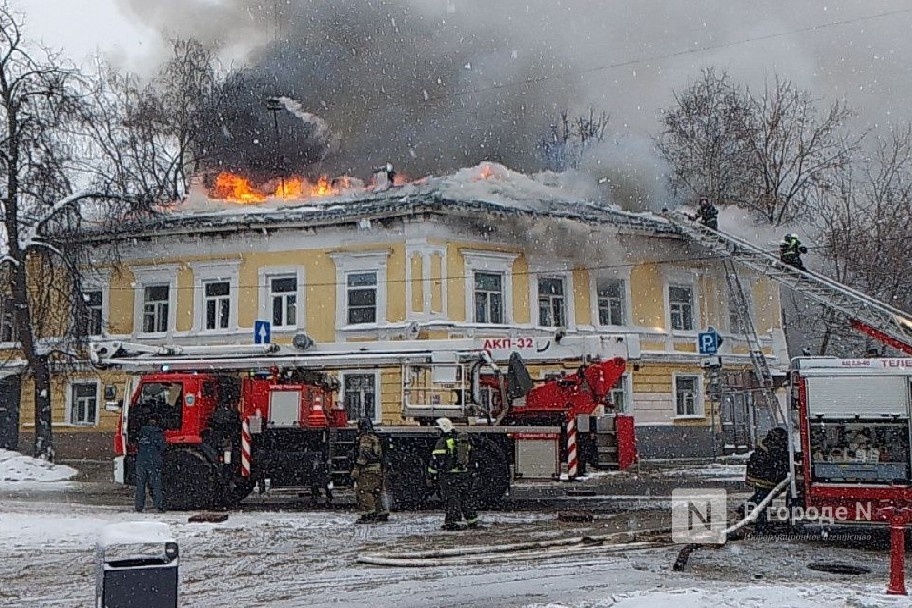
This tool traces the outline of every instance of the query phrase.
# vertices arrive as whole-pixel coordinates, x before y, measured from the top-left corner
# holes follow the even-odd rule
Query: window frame
[[[93,427],[99,425],[101,396],[100,391],[100,380],[95,380],[86,379],[82,380],[72,380],[67,385],[67,399],[66,408],[67,416],[66,418],[68,426]],[[94,386],[95,391],[94,420],[90,422],[84,422],[76,421],[74,416],[77,403],[75,392],[77,386],[90,386]]]
[[[224,332],[230,328],[230,324],[232,305],[232,293],[230,281],[222,279],[215,279],[202,281],[203,291],[203,308],[202,313],[204,317],[201,321],[201,331],[210,332]],[[209,295],[209,288],[218,285],[225,285],[228,293]],[[212,309],[211,314],[212,327],[210,326],[210,305]],[[227,306],[227,310],[223,309]]]
[[[602,327],[623,327],[628,326],[629,314],[629,307],[628,303],[629,297],[628,280],[620,277],[602,276],[597,276],[594,281],[595,325]],[[602,302],[603,298],[600,295],[601,290],[600,283],[607,281],[620,285],[620,292],[617,298],[621,320],[620,324],[612,321],[615,319],[609,319],[613,322],[606,323],[602,323]],[[610,304],[608,310],[608,317],[612,316]],[[605,299],[610,301],[611,297]]]
[[[345,316],[346,326],[372,325],[376,325],[379,318],[378,301],[379,303],[379,272],[375,270],[354,270],[345,273]],[[369,305],[361,304],[353,305],[351,297],[353,292],[368,292],[373,290],[373,304]],[[368,321],[352,321],[352,313],[356,311],[366,311],[373,310],[373,319]],[[357,276],[366,276],[373,275],[373,284],[353,285],[349,284],[352,277]]]
[[[336,303],[335,326],[337,331],[352,330],[371,330],[388,324],[387,287],[387,273],[388,261],[392,251],[388,249],[375,250],[344,252],[332,252],[328,254],[336,266]],[[374,323],[348,324],[348,275],[375,271],[377,280],[376,301],[376,319]]]
[[[82,294],[88,314],[86,333],[89,337],[103,336],[105,331],[106,322],[105,307],[105,294],[103,289],[92,286],[83,289]],[[89,294],[98,293],[100,297],[97,307],[90,305],[88,300]],[[98,313],[97,324],[98,331],[93,331],[96,327],[94,315],[95,310]]]
[[[231,260],[227,261],[190,263],[189,266],[193,274],[194,285],[193,292],[193,317],[192,334],[223,334],[236,333],[238,329],[239,285],[239,269],[241,260]],[[218,296],[228,300],[228,312],[227,327],[207,328],[208,303],[209,299],[205,293],[207,285],[221,282],[228,283],[228,296]]]
[[[179,269],[179,264],[145,267],[135,267],[131,269],[134,280],[134,298],[133,335],[139,337],[162,337],[170,335],[176,332],[177,306],[177,276]],[[145,288],[153,286],[168,286],[168,310],[166,324],[166,330],[162,332],[155,331],[151,332],[144,331],[145,304]]]
[[[685,372],[675,372],[673,375],[672,390],[672,400],[674,411],[673,419],[705,419],[705,409],[703,389],[703,378],[702,374]],[[686,413],[686,406],[683,414],[679,410],[679,388],[678,384],[680,379],[691,378],[694,380],[693,399],[693,408],[694,412],[690,414]]]
[[[668,327],[671,332],[696,332],[698,328],[699,318],[696,300],[696,290],[693,283],[686,283],[677,281],[667,283],[665,303],[667,312]],[[690,297],[688,305],[690,309],[689,320],[690,327],[684,327],[678,328],[674,327],[674,322],[675,314],[671,297],[672,289],[687,289],[690,293]],[[687,325],[687,323],[682,323],[682,325]]]
[[[563,275],[541,274],[536,277],[536,281],[538,321],[537,325],[541,327],[564,328],[569,327],[568,310],[567,278]],[[546,324],[542,318],[542,307],[543,303],[547,304],[549,316],[554,317],[555,307],[555,302],[559,302],[562,316],[563,316],[562,323],[558,323],[556,319],[552,319],[551,323]],[[555,281],[559,281],[561,288],[561,294],[542,294],[542,281]]]
[[[505,285],[507,278],[504,273],[484,270],[474,270],[472,278],[473,287],[472,302],[473,302],[472,315],[474,322],[480,324],[503,325],[505,318]],[[478,288],[477,281],[479,274],[486,275],[499,278],[500,286],[499,291]],[[498,294],[500,301],[499,311],[500,321],[498,322],[493,321],[492,309],[491,302],[493,294]],[[486,319],[481,321],[478,317],[478,298],[479,294],[484,294],[486,299]]]
[[[371,421],[378,423],[382,422],[382,394],[381,375],[379,370],[359,369],[355,370],[347,370],[340,372],[340,397],[347,416],[350,422],[356,422],[360,416],[353,417],[349,415],[348,407],[346,401],[346,383],[349,378],[356,376],[373,377],[374,412]]]
[[[259,319],[268,320],[272,331],[277,333],[284,332],[293,332],[305,329],[307,312],[305,298],[306,289],[304,268],[299,266],[269,266],[260,268],[258,272],[259,280]],[[272,279],[295,278],[297,286],[295,293],[296,299],[296,323],[277,326],[273,323],[273,297],[271,285]]]
[[[516,253],[471,249],[459,249],[464,261],[465,291],[465,322],[488,326],[494,326],[511,325],[514,321],[513,298],[513,264],[520,254]],[[502,280],[503,295],[502,299],[503,313],[503,320],[502,324],[482,323],[476,319],[475,311],[474,284],[476,272],[499,273],[503,275]]]
[[[615,406],[613,412],[621,414],[632,414],[634,409],[633,406],[633,389],[632,376],[629,372],[625,372],[621,377],[617,385],[608,391],[612,398],[612,402]],[[617,392],[621,394],[624,400],[625,406],[623,409],[617,407],[614,397]]]

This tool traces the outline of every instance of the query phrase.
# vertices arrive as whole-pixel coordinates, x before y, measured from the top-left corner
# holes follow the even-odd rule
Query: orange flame
[[[323,175],[314,183],[297,176],[284,179],[284,184],[280,182],[275,189],[275,196],[285,199],[297,199],[328,196],[338,194],[343,190],[352,187],[349,179],[344,177],[333,179]]]
[[[255,189],[245,177],[228,172],[222,172],[216,178],[212,193],[213,198],[223,199],[242,204],[257,203],[265,201],[265,195]]]
[[[493,170],[490,165],[486,164],[486,163],[481,165],[480,172],[480,179],[487,179],[493,176]]]

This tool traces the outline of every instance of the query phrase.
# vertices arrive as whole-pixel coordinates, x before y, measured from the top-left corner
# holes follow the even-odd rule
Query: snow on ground
[[[52,482],[68,480],[79,472],[69,466],[52,464],[47,461],[26,456],[18,452],[0,449],[0,487],[16,484],[18,486],[24,483],[33,482]]]
[[[361,565],[355,560],[360,552],[396,552],[496,544],[606,533],[632,527],[656,528],[668,524],[668,511],[617,513],[589,523],[560,522],[550,512],[483,513],[484,528],[464,533],[439,532],[440,512],[394,513],[388,525],[354,526],[355,513],[348,511],[267,511],[251,506],[251,510],[233,513],[225,523],[188,524],[186,513],[138,515],[123,506],[74,503],[61,498],[40,501],[0,498],[0,605],[7,607],[91,607],[94,595],[94,547],[106,524],[134,521],[165,521],[180,546],[180,605],[184,608],[223,606],[285,608],[333,606],[373,606],[377,608],[479,607],[638,608],[670,605],[680,608],[711,606],[758,608],[769,604],[785,608],[831,607],[876,608],[903,605],[881,594],[887,579],[887,552],[773,538],[762,538],[694,552],[687,572],[669,570],[681,545],[607,553],[600,552],[490,564],[476,563],[468,556],[463,565],[419,568],[387,568]],[[807,569],[809,562],[830,560],[866,566],[872,573],[858,577],[838,576]]]
[[[709,588],[698,588],[667,590],[653,590],[614,594],[604,599],[576,604],[553,603],[529,605],[525,608],[653,608],[661,606],[672,606],[676,608],[764,608],[773,606],[777,608],[838,608],[853,607],[864,608],[908,606],[908,598],[895,596],[890,597],[883,595],[883,586],[869,585],[853,587],[811,585],[751,585],[735,588],[714,585]]]

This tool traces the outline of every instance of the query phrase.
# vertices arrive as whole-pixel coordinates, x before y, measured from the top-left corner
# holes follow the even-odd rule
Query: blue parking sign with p
[[[719,334],[713,330],[698,333],[698,345],[699,353],[705,355],[712,355],[717,353],[719,345]]]

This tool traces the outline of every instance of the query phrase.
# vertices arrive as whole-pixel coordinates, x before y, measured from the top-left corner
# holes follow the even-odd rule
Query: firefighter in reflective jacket
[[[370,523],[388,520],[388,513],[383,506],[383,497],[384,481],[382,459],[382,448],[380,440],[374,431],[372,421],[367,417],[363,417],[358,421],[359,434],[357,440],[357,448],[352,476],[357,486],[356,495],[359,508],[363,513],[356,523]]]
[[[718,230],[718,210],[710,202],[708,198],[704,197],[700,199],[699,205],[695,219],[699,219],[700,222],[707,227],[713,230]]]
[[[788,233],[780,243],[780,260],[784,263],[803,271],[806,270],[800,256],[808,252],[808,248],[802,245],[797,235],[793,233]]]
[[[456,433],[452,422],[447,418],[440,418],[435,421],[443,434],[435,444],[428,469],[431,479],[438,478],[441,496],[444,502],[445,510],[444,530],[461,530],[460,521],[464,518],[468,528],[475,528],[478,524],[478,517],[473,504],[472,474],[474,470],[474,465],[469,438],[465,433]]]

